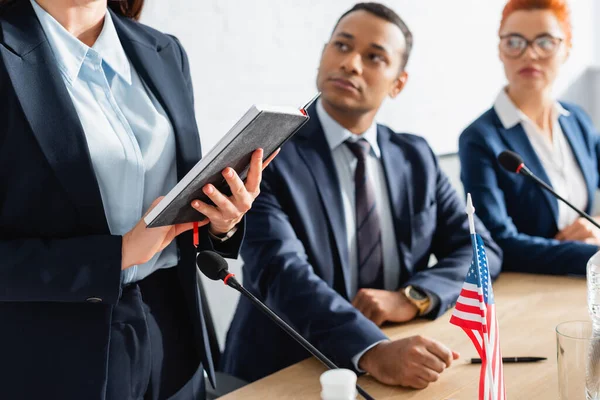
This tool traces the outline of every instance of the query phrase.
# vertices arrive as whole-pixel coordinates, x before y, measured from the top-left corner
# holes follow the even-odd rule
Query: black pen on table
[[[548,360],[547,359],[546,357],[503,357],[502,359],[503,363],[521,363],[536,362]],[[470,361],[471,364],[481,364],[481,359],[479,358],[471,358]]]

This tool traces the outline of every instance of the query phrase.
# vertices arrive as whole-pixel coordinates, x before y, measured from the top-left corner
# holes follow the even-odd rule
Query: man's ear
[[[408,74],[406,71],[402,71],[395,81],[389,92],[389,97],[393,99],[394,98],[402,91],[406,84],[408,79]]]

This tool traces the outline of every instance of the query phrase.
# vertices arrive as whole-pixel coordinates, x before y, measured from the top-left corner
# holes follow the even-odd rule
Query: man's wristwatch
[[[416,306],[419,312],[419,316],[423,315],[429,308],[431,303],[431,300],[427,294],[422,290],[410,285],[404,288],[404,293],[407,298],[410,302]]]

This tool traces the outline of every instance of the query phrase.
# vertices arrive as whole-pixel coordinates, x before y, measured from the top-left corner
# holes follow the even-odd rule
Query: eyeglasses
[[[519,34],[510,34],[506,35],[500,36],[500,49],[508,58],[518,58],[522,56],[530,45],[540,59],[548,58],[554,55],[560,46],[563,39],[547,34],[543,34],[530,41],[521,35]]]

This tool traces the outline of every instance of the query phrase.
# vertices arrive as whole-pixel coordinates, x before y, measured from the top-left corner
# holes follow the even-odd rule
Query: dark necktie
[[[355,156],[357,160],[355,175],[355,211],[356,233],[358,256],[358,269],[359,277],[358,282],[359,288],[370,288],[383,289],[384,285],[383,278],[383,255],[381,235],[381,228],[376,203],[375,191],[372,182],[368,179],[366,163],[371,147],[366,140],[362,139],[354,142],[348,141],[344,142]]]

